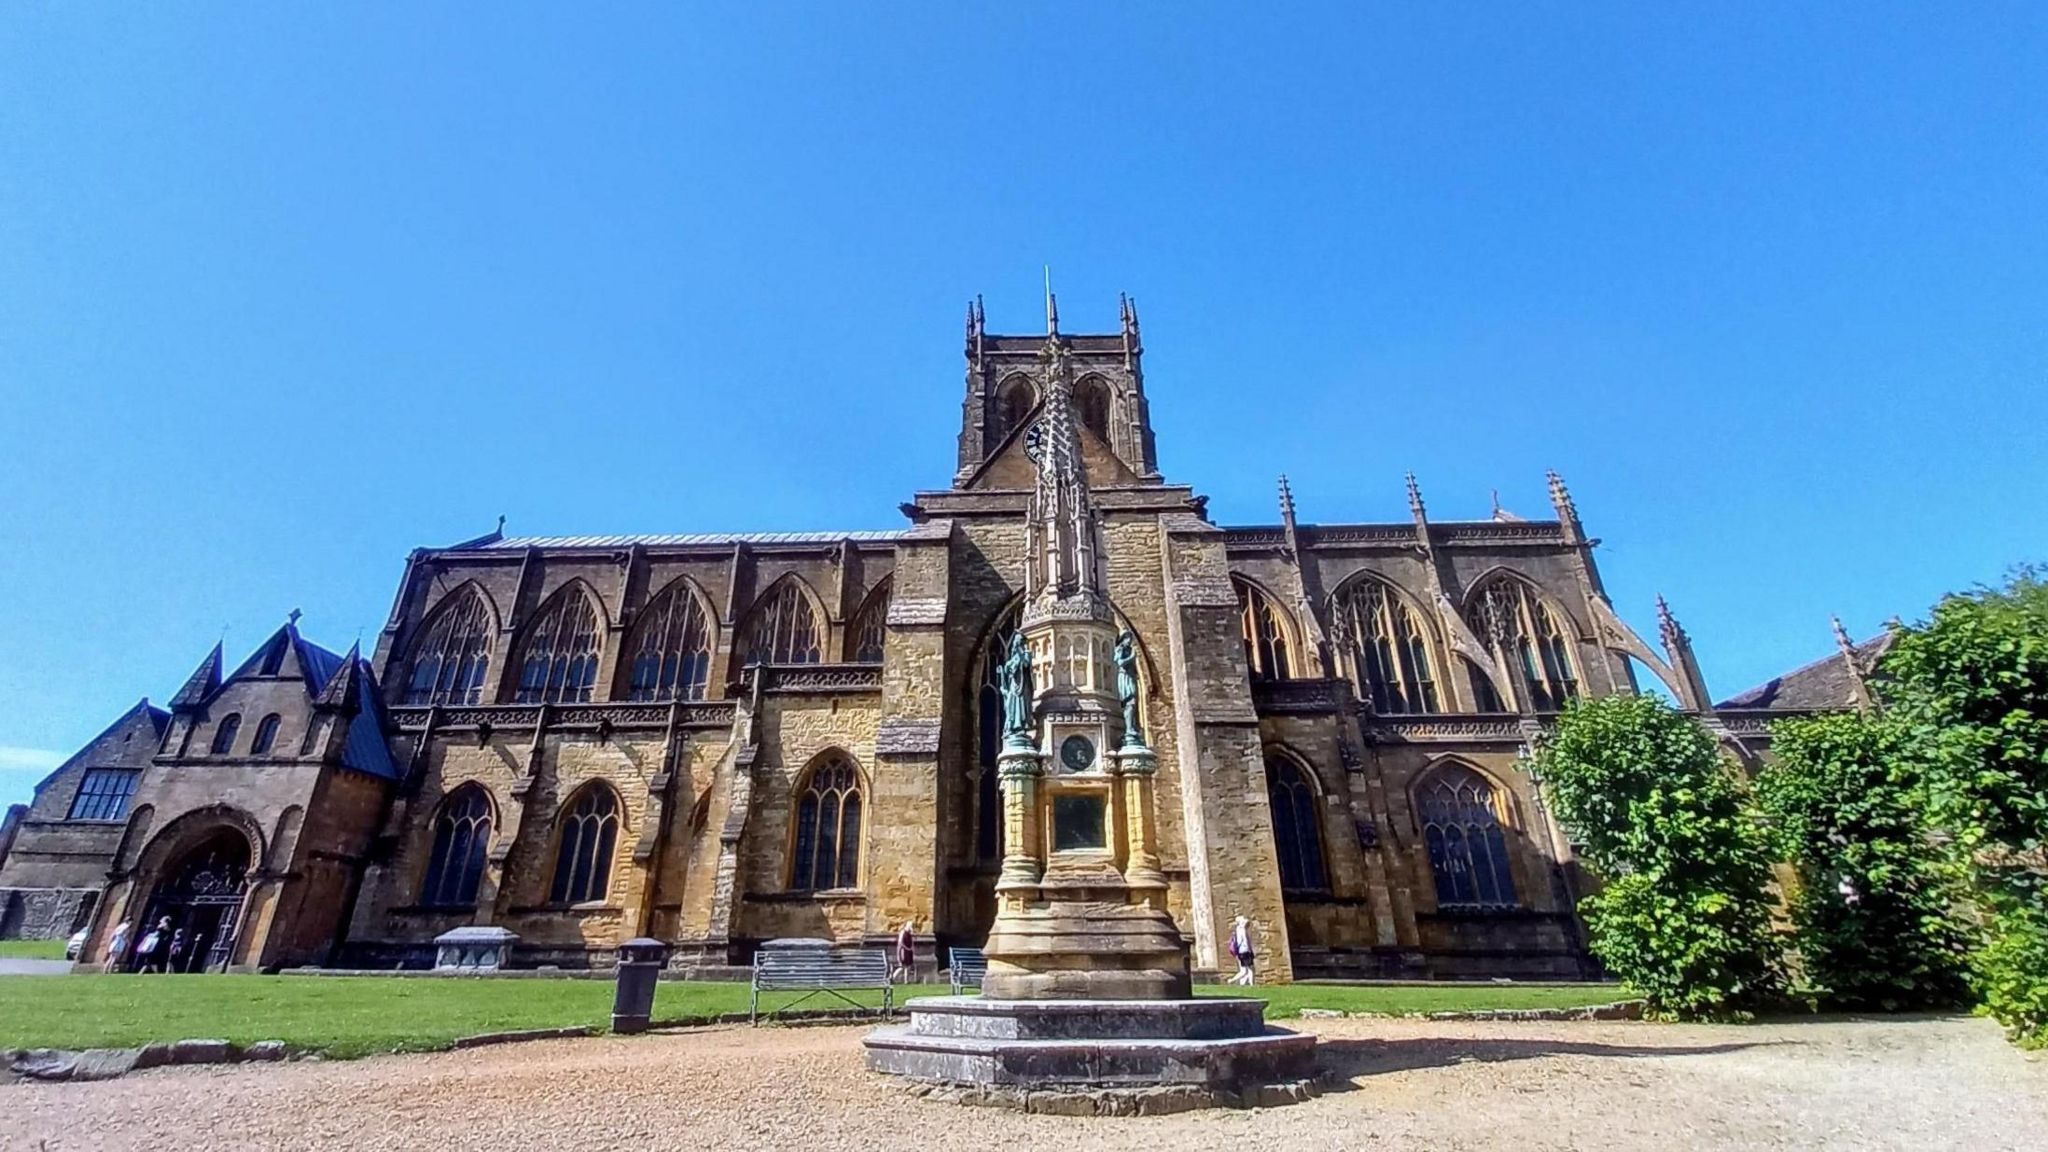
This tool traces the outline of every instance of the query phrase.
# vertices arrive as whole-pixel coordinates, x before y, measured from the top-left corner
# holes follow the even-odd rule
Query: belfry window
[[[635,701],[701,700],[705,697],[711,658],[711,627],[699,599],[679,580],[644,610],[635,631],[628,698]]]
[[[1516,900],[1500,813],[1500,799],[1490,782],[1470,768],[1452,764],[1435,771],[1418,786],[1417,810],[1434,878],[1438,907],[1512,907]]]
[[[848,626],[846,637],[847,662],[879,664],[883,662],[886,637],[886,621],[890,597],[890,585],[885,580],[867,599]]]
[[[1081,425],[1087,428],[1106,444],[1109,440],[1111,398],[1108,386],[1100,377],[1089,376],[1079,381],[1073,392],[1075,417]]]
[[[820,630],[816,614],[796,579],[785,577],[757,602],[743,634],[742,657],[734,662],[739,668],[751,664],[813,664],[821,661]]]
[[[1283,891],[1319,892],[1328,890],[1315,789],[1299,765],[1286,756],[1270,756],[1266,761],[1268,797],[1276,853]]]
[[[596,679],[600,630],[597,613],[589,597],[574,585],[559,593],[530,626],[522,654],[516,703],[555,703],[588,702]]]
[[[862,806],[859,776],[851,761],[835,754],[811,767],[797,794],[794,847],[790,887],[794,892],[858,888]]]
[[[478,785],[466,784],[453,791],[442,803],[434,823],[434,836],[426,875],[418,902],[426,907],[465,907],[474,905],[491,834],[491,811],[488,799]]]
[[[615,792],[600,783],[585,788],[561,817],[551,900],[556,903],[581,903],[603,900],[608,892],[614,851],[619,829],[619,806]]]
[[[239,713],[230,713],[223,718],[216,729],[210,747],[211,754],[219,756],[231,754],[240,729],[241,717]]]
[[[1010,434],[1026,420],[1037,403],[1036,390],[1029,378],[1020,374],[1011,376],[1000,385],[997,393],[995,418],[997,423],[990,440],[991,444]]]
[[[473,705],[479,703],[491,660],[493,621],[489,607],[475,586],[466,586],[437,608],[431,622],[414,644],[403,702],[409,705]]]
[[[1578,693],[1569,637],[1558,614],[1524,581],[1503,573],[1481,586],[1471,601],[1467,619],[1475,631],[1523,679],[1535,711],[1556,712]],[[1484,676],[1478,676],[1481,711],[1509,710]]]
[[[1292,678],[1289,630],[1283,611],[1260,589],[1245,580],[1233,580],[1239,603],[1248,670],[1252,680],[1282,680]]]
[[[1440,712],[1440,701],[1428,641],[1417,617],[1386,584],[1366,576],[1354,581],[1337,595],[1334,615],[1341,649],[1350,664],[1359,695],[1370,702],[1376,714],[1424,714]]]
[[[275,742],[281,723],[280,716],[274,712],[264,716],[259,723],[252,742],[251,755],[262,755],[270,752]]]

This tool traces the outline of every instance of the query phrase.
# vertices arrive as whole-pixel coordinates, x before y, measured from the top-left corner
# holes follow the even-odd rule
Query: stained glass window
[[[1279,680],[1292,678],[1289,633],[1282,612],[1262,590],[1245,580],[1232,580],[1238,596],[1247,663],[1251,678],[1255,680]]]
[[[835,755],[814,765],[798,790],[795,843],[790,889],[800,891],[858,888],[862,801],[858,775],[851,761]]]
[[[886,637],[886,623],[890,594],[889,584],[884,581],[868,598],[849,625],[847,632],[847,660],[854,663],[880,663],[884,660]]]
[[[1267,787],[1273,832],[1283,891],[1324,891],[1328,889],[1315,789],[1299,765],[1283,755],[1267,758]]]
[[[1499,799],[1491,783],[1475,771],[1460,765],[1448,765],[1433,772],[1417,789],[1417,809],[1434,877],[1439,907],[1488,907],[1513,906],[1516,900],[1509,859],[1498,808]]]
[[[672,585],[644,610],[635,631],[628,698],[635,701],[699,700],[705,697],[711,662],[712,629],[702,605],[687,585],[679,581]]]
[[[1359,692],[1379,714],[1435,714],[1441,707],[1428,641],[1417,615],[1385,584],[1369,577],[1353,581],[1338,594],[1335,605],[1335,625]]]
[[[419,904],[432,907],[465,907],[474,905],[490,839],[492,822],[490,803],[480,786],[467,783],[445,797],[435,819],[431,852]]]
[[[1570,640],[1558,614],[1523,580],[1501,573],[1483,584],[1472,599],[1467,620],[1482,640],[1507,656],[1506,662],[1521,675],[1536,711],[1555,712],[1578,694]],[[1482,712],[1509,710],[1484,676],[1476,676]]]
[[[821,661],[820,628],[816,613],[796,580],[785,576],[756,603],[743,633],[742,654],[735,662],[736,668],[751,664],[812,664]]]
[[[481,593],[473,586],[466,586],[441,604],[413,647],[404,701],[408,705],[473,705],[480,702],[491,659],[493,625],[491,612]]]
[[[604,899],[608,891],[614,850],[619,830],[619,804],[611,788],[596,783],[584,789],[563,812],[550,900],[556,903],[583,903]]]
[[[522,651],[516,703],[561,703],[589,701],[597,673],[601,631],[596,610],[589,596],[574,585],[558,593],[529,626]]]

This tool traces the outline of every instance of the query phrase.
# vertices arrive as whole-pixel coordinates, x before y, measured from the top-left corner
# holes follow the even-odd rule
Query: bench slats
[[[844,991],[875,989],[883,991],[883,1015],[892,1010],[893,987],[890,981],[891,969],[887,953],[879,949],[847,948],[780,948],[758,950],[755,957],[750,1002],[750,1021],[759,1022],[759,992],[784,990],[828,993],[854,1007],[862,1007],[840,992]],[[776,1011],[786,1011],[807,996]]]

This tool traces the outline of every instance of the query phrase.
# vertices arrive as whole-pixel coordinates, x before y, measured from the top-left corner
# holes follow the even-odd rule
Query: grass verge
[[[0,959],[63,960],[67,941],[60,940],[0,940]]]

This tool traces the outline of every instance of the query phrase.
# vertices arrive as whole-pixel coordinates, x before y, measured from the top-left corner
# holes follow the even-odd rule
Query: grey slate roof
[[[490,550],[624,548],[637,544],[644,546],[684,546],[750,544],[831,544],[846,540],[857,542],[895,542],[907,534],[901,529],[839,532],[719,533],[632,535],[602,535],[504,538],[478,546],[480,550]]]
[[[1847,709],[1856,706],[1853,681],[1840,653],[1836,652],[1722,701],[1715,706],[1720,709],[1765,709],[1787,711],[1830,711]],[[1868,677],[1892,642],[1892,635],[1887,632],[1853,646],[1852,651],[1864,675]]]

